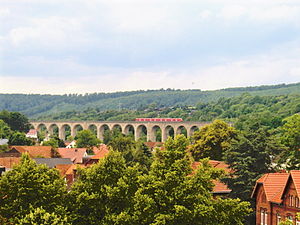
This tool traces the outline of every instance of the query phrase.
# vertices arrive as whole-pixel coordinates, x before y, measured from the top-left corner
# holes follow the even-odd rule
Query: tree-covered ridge
[[[137,110],[145,108],[148,104],[156,104],[158,108],[192,105],[202,102],[207,103],[207,102],[216,101],[223,97],[227,98],[240,95],[243,93],[248,92],[252,95],[265,96],[271,96],[293,94],[300,94],[300,83],[284,85],[286,84],[277,85],[237,88],[231,88],[213,91],[202,91],[198,89],[188,90],[180,90],[170,89],[130,91],[126,92],[104,93],[83,94],[50,95],[28,94],[0,94],[0,110],[19,111],[32,118],[73,110],[82,111],[91,108],[98,108],[100,111],[122,109]]]
[[[187,106],[169,107],[159,108],[156,104],[152,104],[138,110],[108,110],[103,112],[98,108],[91,108],[81,111],[70,111],[56,114],[49,116],[42,116],[37,119],[44,120],[96,120],[100,121],[109,120],[133,120],[139,117],[180,117],[187,121],[211,121],[215,119],[223,119],[235,122],[238,118],[246,120],[245,119],[253,114],[259,114],[266,118],[266,123],[273,123],[274,127],[278,126],[282,124],[282,119],[286,117],[300,112],[300,95],[295,94],[275,96],[253,96],[249,94],[243,94],[239,96],[228,98],[221,97],[216,101],[206,103],[200,102],[192,107]]]

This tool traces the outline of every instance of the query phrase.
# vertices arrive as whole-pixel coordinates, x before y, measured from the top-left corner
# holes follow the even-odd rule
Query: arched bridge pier
[[[50,134],[54,134],[56,131],[59,137],[59,138],[65,140],[66,138],[66,132],[70,132],[71,137],[75,137],[78,131],[85,129],[93,130],[99,139],[103,140],[104,132],[107,130],[112,130],[116,128],[126,135],[130,134],[134,135],[136,141],[143,136],[147,136],[147,141],[157,141],[157,137],[159,136],[162,142],[165,142],[169,136],[184,133],[189,137],[197,130],[211,122],[194,122],[190,121],[172,122],[157,122],[124,121],[71,121],[66,122],[62,121],[32,121],[31,123],[33,127],[39,131],[43,130]]]

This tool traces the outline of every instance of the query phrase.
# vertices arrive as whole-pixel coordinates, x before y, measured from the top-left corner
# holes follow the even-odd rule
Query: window
[[[295,207],[299,208],[299,198],[297,197],[295,197]]]
[[[279,225],[281,221],[281,217],[279,213],[277,213],[277,225]],[[299,225],[300,225],[300,224],[299,223]]]
[[[292,203],[289,205],[293,207],[294,205],[294,197],[292,195],[291,198],[290,202]]]
[[[265,209],[261,209],[261,225],[267,225],[267,210]]]
[[[289,215],[286,217],[288,221],[293,222],[293,217],[290,215]]]

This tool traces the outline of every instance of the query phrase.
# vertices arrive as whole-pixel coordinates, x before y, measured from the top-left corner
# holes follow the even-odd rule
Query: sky
[[[300,82],[300,0],[249,0],[245,1],[219,0],[87,0],[0,0],[0,93],[38,93],[42,94],[87,93],[154,89],[167,88],[212,90],[229,87],[265,85]]]

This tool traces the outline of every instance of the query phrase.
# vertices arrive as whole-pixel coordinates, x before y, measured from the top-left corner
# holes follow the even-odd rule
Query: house
[[[38,133],[36,129],[30,129],[26,135],[26,137],[31,139],[36,140],[38,139]]]
[[[59,170],[61,176],[65,179],[68,186],[69,187],[71,186],[76,179],[78,175],[77,172],[78,168],[82,168],[86,167],[85,165],[81,164],[74,164],[68,165],[64,164],[59,164],[54,167],[58,170]]]
[[[57,151],[63,159],[64,158],[70,158],[73,163],[75,164],[79,164],[83,163],[83,158],[88,156],[86,148],[58,148]]]
[[[48,167],[51,168],[55,168],[57,164],[58,165],[71,165],[73,164],[70,158],[34,158],[33,160],[38,164],[44,164]]]
[[[144,142],[144,143],[152,152],[156,147],[161,148],[163,146],[163,142]]]
[[[1,157],[3,155],[5,158],[5,154],[7,156],[11,155],[9,156],[13,157],[21,157],[22,154],[27,153],[28,153],[31,158],[50,158],[54,156],[54,153],[51,146],[11,146],[10,149],[11,150],[4,153],[1,153]]]
[[[220,196],[227,195],[231,192],[231,188],[230,190],[227,185],[219,180],[214,180],[213,183],[214,183],[214,187],[212,193],[215,196]],[[211,160],[210,159],[208,163],[214,168],[223,169],[226,173],[230,173],[232,171],[228,168],[230,167],[225,163],[221,161]],[[192,165],[192,169],[195,170],[196,170],[200,163],[201,162],[193,162]]]
[[[20,163],[21,158],[19,157],[0,157],[0,167],[2,172],[8,171],[12,169],[14,165],[18,164],[19,163]]]
[[[300,196],[300,170],[294,170],[289,173],[269,173],[264,175],[257,180],[251,197],[256,199],[256,225],[278,225],[281,221],[286,220],[290,220],[293,224],[300,225],[300,221],[297,219],[296,215],[300,210],[299,198]]]
[[[94,147],[93,152],[94,150],[95,155],[91,155],[86,158],[84,163],[85,165],[89,165],[97,163],[100,159],[105,157],[109,152],[109,150],[107,146],[103,144],[98,147]]]
[[[7,145],[9,141],[9,139],[0,139],[0,145]]]
[[[75,148],[76,146],[76,140],[74,140],[70,142],[65,142],[66,148]]]

